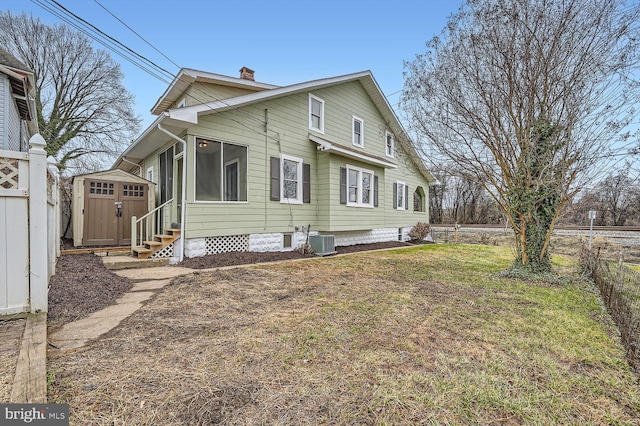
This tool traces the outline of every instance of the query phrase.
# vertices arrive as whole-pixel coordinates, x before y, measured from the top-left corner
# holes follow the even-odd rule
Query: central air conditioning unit
[[[335,237],[332,235],[314,235],[309,237],[309,242],[313,249],[315,254],[322,256],[330,255],[336,253],[335,246]]]

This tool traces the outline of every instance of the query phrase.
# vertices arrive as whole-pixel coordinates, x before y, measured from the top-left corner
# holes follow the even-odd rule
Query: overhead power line
[[[30,0],[90,38],[160,81],[168,85],[176,78],[173,74],[127,46],[69,10],[54,0]],[[210,104],[211,100],[222,103],[234,111],[257,123],[260,127],[264,126],[263,120],[255,117],[247,112],[229,104],[225,100],[203,91],[196,86],[193,90],[212,100],[204,99],[199,99],[192,94],[186,95],[213,110]],[[221,111],[219,114],[257,134],[264,135],[264,133],[230,116],[229,111]],[[121,20],[116,18],[121,23],[175,65],[180,68],[177,64],[139,35]],[[275,132],[278,136],[269,138],[278,141],[279,135]],[[112,16],[116,14],[109,12]],[[104,6],[100,6],[106,10]]]

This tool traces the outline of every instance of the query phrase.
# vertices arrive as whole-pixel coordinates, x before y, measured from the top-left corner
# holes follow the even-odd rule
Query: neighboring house
[[[245,67],[238,78],[183,68],[151,110],[159,117],[117,160],[113,167],[137,173],[158,184],[157,204],[168,206],[162,217],[163,228],[182,226],[184,238],[176,256],[193,257],[227,251],[273,251],[294,249],[307,241],[307,232],[334,235],[336,245],[406,240],[408,232],[417,222],[428,222],[428,186],[435,182],[373,77],[368,71],[280,87],[254,81],[254,72]]]
[[[59,227],[58,178],[57,169],[47,164],[44,139],[39,135],[35,102],[35,79],[33,71],[4,50],[0,48],[0,315],[47,310],[48,279],[55,271],[55,265],[59,250]]]
[[[6,51],[0,48],[0,149],[24,152],[28,151],[28,139],[38,131],[35,104],[33,98],[35,87],[34,72]]]

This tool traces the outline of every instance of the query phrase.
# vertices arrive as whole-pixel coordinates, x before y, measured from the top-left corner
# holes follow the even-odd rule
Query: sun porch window
[[[232,202],[247,201],[247,147],[230,143],[197,138],[195,150],[196,175],[195,192],[196,201],[217,201]]]

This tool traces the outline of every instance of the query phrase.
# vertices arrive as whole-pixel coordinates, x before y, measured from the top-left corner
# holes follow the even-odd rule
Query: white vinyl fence
[[[60,225],[59,178],[56,168],[47,163],[44,139],[38,133],[29,140],[31,148],[28,153],[14,151],[0,150],[0,315],[28,312],[47,312],[48,280],[55,272],[55,264],[60,252]]]

